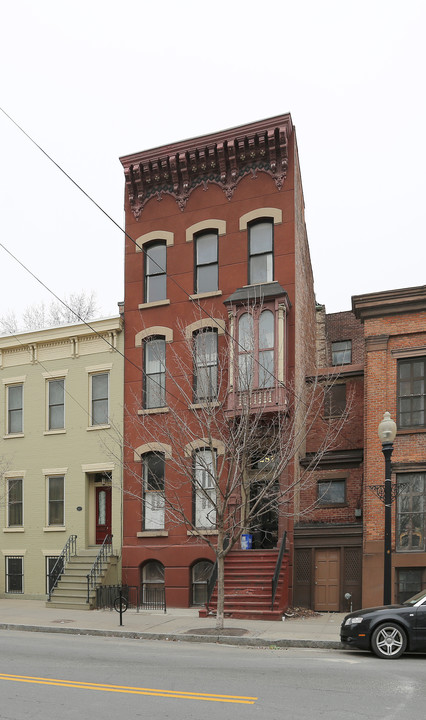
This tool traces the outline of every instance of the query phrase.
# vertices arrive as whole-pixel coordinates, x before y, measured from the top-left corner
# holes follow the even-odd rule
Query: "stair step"
[[[66,600],[60,601],[61,600],[55,601],[46,602],[46,607],[54,608],[59,609],[69,609],[82,610],[86,611],[92,609],[89,603],[75,602]]]

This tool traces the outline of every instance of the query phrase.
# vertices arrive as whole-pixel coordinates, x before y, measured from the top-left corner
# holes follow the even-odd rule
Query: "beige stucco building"
[[[122,532],[121,449],[123,407],[123,343],[122,318],[117,317],[77,324],[0,337],[0,597],[44,598],[47,592],[48,574],[70,536],[76,535],[79,550],[100,545],[107,534],[113,534],[114,553],[120,557]]]

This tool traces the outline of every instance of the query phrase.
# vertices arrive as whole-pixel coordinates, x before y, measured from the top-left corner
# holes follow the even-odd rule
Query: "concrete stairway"
[[[244,619],[281,620],[283,612],[287,606],[285,600],[287,594],[283,590],[288,578],[288,556],[284,556],[273,608],[271,608],[272,598],[272,578],[274,573],[279,550],[273,549],[271,550],[233,550],[225,558],[225,616],[230,617]],[[216,613],[217,599],[217,582],[208,609],[204,608],[198,613],[201,617]]]
[[[56,608],[89,610],[93,608],[96,596],[96,589],[91,590],[89,597],[89,602],[87,602],[87,575],[90,571],[95,561],[99,551],[99,547],[90,548],[79,550],[78,555],[72,556],[66,565],[63,573],[51,595],[51,600],[46,602],[46,607]],[[112,556],[110,556],[104,564],[103,573],[103,577],[106,573]],[[102,581],[102,577],[99,577],[99,585]]]

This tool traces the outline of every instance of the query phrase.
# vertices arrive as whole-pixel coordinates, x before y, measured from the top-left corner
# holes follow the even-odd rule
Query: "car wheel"
[[[373,632],[371,644],[373,652],[380,658],[393,659],[400,657],[405,650],[407,645],[407,637],[405,632],[398,624],[391,622],[380,624]]]

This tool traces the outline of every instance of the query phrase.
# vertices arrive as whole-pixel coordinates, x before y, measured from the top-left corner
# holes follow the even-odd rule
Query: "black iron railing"
[[[207,599],[205,605],[208,612],[209,606],[217,580],[218,572],[218,563],[216,559],[212,569],[211,574],[207,582]],[[223,549],[226,550],[229,545],[229,538],[225,536],[223,544]]]
[[[271,610],[273,610],[275,598],[276,593],[280,574],[282,565],[283,558],[286,548],[286,537],[287,533],[284,532],[281,542],[279,553],[277,559],[275,570],[272,580],[272,593]]]
[[[94,589],[99,582],[99,580],[103,573],[105,565],[109,556],[113,553],[112,541],[113,535],[106,535],[101,547],[90,571],[87,575],[87,598],[85,602],[90,603],[90,591]]]
[[[165,587],[152,587],[152,585],[148,583],[143,583],[141,586],[140,606],[145,609],[158,610],[164,610],[166,613],[166,606]]]
[[[129,608],[136,609],[138,613],[141,607],[143,609],[164,610],[166,612],[165,588],[152,587],[149,583],[145,583],[140,586],[116,585],[107,586],[103,585],[96,588],[96,605],[97,609],[114,609],[114,604],[120,595],[125,599]]]
[[[48,573],[48,601],[50,601],[52,593],[64,571],[65,566],[72,556],[75,556],[77,552],[77,535],[71,535],[68,539],[54,566]]]

